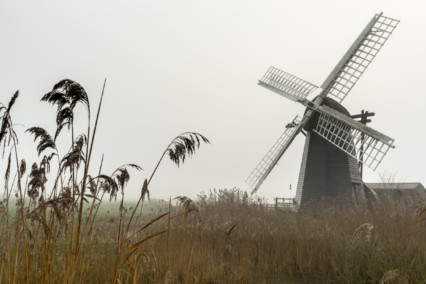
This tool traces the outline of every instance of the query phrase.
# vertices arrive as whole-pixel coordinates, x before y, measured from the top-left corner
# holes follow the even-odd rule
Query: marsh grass
[[[52,136],[42,128],[32,127],[27,132],[35,138],[40,161],[27,168],[24,159],[20,159],[17,146],[18,141],[10,113],[19,93],[15,93],[7,106],[0,105],[0,142],[5,172],[4,198],[0,205],[0,283],[230,283],[376,283],[394,279],[420,283],[425,280],[426,246],[425,236],[424,207],[409,208],[396,204],[378,204],[375,211],[341,206],[300,213],[267,209],[262,199],[255,199],[238,189],[213,190],[200,194],[196,201],[184,196],[177,196],[167,202],[148,202],[151,181],[166,156],[179,166],[204,143],[210,143],[202,134],[186,132],[173,139],[162,154],[154,170],[141,186],[141,194],[138,201],[131,203],[123,202],[130,174],[135,174],[142,169],[137,165],[126,164],[109,174],[103,173],[101,165],[92,176],[89,166],[101,106],[100,102],[94,125],[90,124],[90,103],[85,91],[76,81],[62,80],[42,99],[56,106],[56,133]],[[83,134],[74,133],[74,106],[82,103],[88,110],[88,131]],[[58,135],[64,135],[64,130],[68,130],[70,149],[67,153],[60,153],[56,144]],[[47,177],[55,183],[48,189]]]
[[[249,198],[241,190],[214,190],[192,202],[189,198],[179,197],[177,206],[171,208],[172,215],[177,217],[157,223],[143,234],[149,234],[157,230],[167,229],[168,233],[146,242],[144,246],[144,253],[139,260],[137,281],[148,283],[166,282],[171,283],[364,283],[378,283],[388,271],[398,271],[408,282],[421,283],[425,279],[426,243],[424,239],[426,228],[421,226],[408,228],[415,215],[413,210],[409,208],[394,210],[396,204],[380,204],[375,212],[358,209],[338,210],[322,209],[313,213],[296,213],[289,211],[277,211],[268,209],[260,203]],[[113,232],[116,225],[99,220],[99,231],[104,233],[97,241],[109,239],[104,232]],[[103,251],[107,258],[108,251],[98,249]],[[131,277],[127,281],[135,279]]]
[[[18,138],[13,128],[11,111],[20,93],[15,93],[7,105],[0,104],[0,145],[2,149],[2,158],[7,157],[5,174],[4,199],[0,204],[0,250],[1,254],[0,281],[11,283],[47,282],[78,283],[101,280],[115,283],[123,279],[138,278],[136,266],[130,275],[132,264],[137,265],[138,258],[146,254],[143,249],[145,243],[169,231],[171,215],[169,204],[166,212],[159,216],[153,216],[149,223],[144,220],[143,202],[149,195],[149,184],[166,155],[179,166],[188,157],[193,155],[202,143],[209,143],[208,139],[199,133],[185,132],[173,139],[167,147],[149,178],[143,183],[139,201],[131,208],[124,207],[124,195],[132,170],[141,171],[141,166],[134,164],[127,164],[119,167],[110,174],[102,173],[102,161],[96,175],[90,175],[90,162],[106,84],[105,79],[94,123],[92,125],[89,98],[83,87],[75,81],[64,79],[53,86],[52,90],[43,96],[41,100],[56,106],[56,131],[52,136],[45,129],[36,126],[29,128],[26,132],[33,136],[40,161],[33,163],[30,170],[26,173],[26,163],[24,159],[20,160],[18,150]],[[84,105],[87,115],[87,132],[76,134],[74,109],[78,105]],[[115,201],[119,198],[118,218],[107,218],[99,209],[105,197]],[[98,279],[92,275],[92,271],[97,271],[100,259],[94,256],[99,252],[100,256],[104,250],[98,248],[93,242],[101,239],[102,246],[108,246],[107,259],[101,260],[108,268]],[[56,144],[60,135],[64,136],[64,129],[68,131],[69,151],[61,154]],[[106,229],[115,236],[113,237],[108,234],[101,238],[105,229],[103,226],[114,226]],[[166,229],[158,224],[164,219],[168,220]],[[167,276],[156,273],[156,282]],[[53,186],[49,191],[48,178],[54,181]]]
[[[235,190],[211,191],[208,196],[201,196],[196,217],[187,219],[194,223],[185,232],[177,226],[173,228],[175,236],[171,238],[173,243],[170,254],[181,261],[174,261],[175,283],[179,283],[179,275],[184,275],[187,283],[202,273],[205,282],[223,283],[231,281],[243,283],[285,283],[289,281],[315,283],[377,283],[388,270],[397,269],[413,282],[426,280],[425,268],[426,256],[425,226],[408,228],[414,217],[413,208],[396,208],[395,204],[379,204],[376,212],[360,209],[321,209],[313,213],[308,212],[298,213],[283,211],[268,210],[260,204],[244,200],[245,196],[243,192]],[[199,272],[188,275],[188,264],[195,263],[192,269]],[[178,248],[184,247],[187,251],[183,256]]]

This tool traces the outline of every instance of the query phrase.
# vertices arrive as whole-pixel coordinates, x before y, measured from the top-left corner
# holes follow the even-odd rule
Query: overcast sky
[[[212,145],[203,145],[194,157],[178,168],[168,160],[162,164],[151,184],[151,197],[165,199],[183,194],[194,198],[200,192],[215,188],[238,188],[249,190],[244,180],[285,129],[285,125],[304,110],[302,106],[258,86],[257,81],[271,64],[317,85],[322,83],[374,14],[383,11],[385,16],[401,20],[399,26],[345,100],[343,105],[352,113],[358,113],[363,109],[377,113],[370,126],[395,139],[396,148],[390,151],[376,172],[365,169],[364,182],[379,182],[381,173],[390,173],[398,181],[426,183],[425,111],[426,49],[426,1],[229,1],[174,0],[170,1],[2,1],[0,5],[0,102],[6,104],[17,89],[22,93],[12,113],[17,132],[21,133],[21,155],[35,161],[35,146],[24,130],[33,126],[42,126],[54,133],[55,127],[55,109],[39,100],[61,79],[68,78],[79,82],[87,91],[94,114],[105,77],[107,82],[91,170],[96,173],[102,153],[105,153],[104,171],[107,175],[123,163],[136,163],[143,167],[144,173],[134,173],[127,194],[131,197],[138,196],[144,177],[149,176],[165,148],[174,137],[185,131],[199,132],[210,139]],[[259,194],[268,197],[294,197],[299,172],[304,141],[303,135],[299,135],[259,190]],[[82,131],[86,121],[83,114],[77,122]]]

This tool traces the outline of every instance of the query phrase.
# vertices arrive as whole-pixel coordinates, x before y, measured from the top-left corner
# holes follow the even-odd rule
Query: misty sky
[[[55,130],[55,108],[39,101],[61,79],[68,78],[78,82],[87,90],[94,114],[101,93],[103,81],[107,77],[106,91],[97,134],[91,171],[96,174],[101,157],[105,152],[104,171],[108,175],[117,167],[126,163],[137,163],[145,170],[141,173],[134,173],[127,193],[129,197],[138,197],[143,179],[150,175],[165,148],[174,137],[185,131],[199,132],[210,139],[212,145],[202,145],[196,155],[178,168],[169,160],[163,162],[151,184],[151,197],[168,199],[181,195],[195,197],[200,192],[215,188],[238,188],[249,190],[244,180],[285,129],[285,125],[304,110],[302,106],[258,86],[257,81],[271,64],[317,85],[322,83],[374,14],[383,11],[385,16],[401,20],[399,26],[345,100],[343,105],[352,113],[358,113],[363,109],[377,113],[370,126],[395,139],[396,148],[390,151],[376,172],[365,169],[364,182],[379,182],[384,174],[392,176],[396,182],[426,182],[425,112],[426,98],[423,83],[426,79],[426,22],[424,1],[227,1],[39,1],[4,1],[0,3],[0,102],[7,104],[13,93],[19,89],[21,93],[12,114],[20,140],[20,154],[30,161],[37,161],[35,144],[24,130],[33,126],[43,126],[51,132]],[[303,135],[299,135],[260,189],[259,194],[271,199],[276,196],[291,197],[295,195],[304,141]],[[76,129],[85,131],[86,118],[81,107]],[[3,161],[0,171],[3,177]]]

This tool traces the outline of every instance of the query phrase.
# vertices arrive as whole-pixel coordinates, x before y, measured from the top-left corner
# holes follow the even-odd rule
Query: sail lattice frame
[[[259,81],[259,85],[269,89],[289,99],[295,101],[303,101],[306,97],[309,94],[319,87],[293,75],[279,69],[275,67],[271,66],[264,75]]]
[[[390,148],[394,148],[393,144],[394,140],[383,134],[346,116],[331,109],[323,106],[319,118],[317,125],[313,132],[315,132],[348,154],[360,161],[375,171]]]
[[[330,95],[339,102],[342,102],[352,88],[378,53],[384,44],[397,26],[399,21],[382,15],[377,13],[370,23],[357,39],[324,83],[321,87],[324,89],[324,96]]]
[[[302,126],[300,117],[296,116],[291,123],[286,126],[286,130],[284,132],[270,149],[267,153],[252,172],[246,180],[246,183],[253,189],[252,193],[256,192],[264,180],[288,147],[299,132]]]

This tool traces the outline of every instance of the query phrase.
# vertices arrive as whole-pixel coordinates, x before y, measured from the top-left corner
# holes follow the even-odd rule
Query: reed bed
[[[415,216],[415,210],[411,208],[401,208],[395,212],[395,204],[379,204],[376,211],[368,211],[360,209],[331,209],[323,208],[313,212],[296,213],[288,211],[266,209],[261,203],[251,200],[240,189],[212,191],[196,202],[198,210],[192,218],[187,218],[187,228],[180,227],[178,223],[173,227],[170,240],[169,254],[174,260],[172,266],[173,283],[190,283],[201,276],[206,283],[293,283],[379,283],[387,271],[398,270],[398,281],[419,282],[426,280],[426,241],[424,237],[426,230],[424,225],[409,228]]]
[[[17,136],[13,129],[11,111],[20,93],[15,93],[7,106],[0,104],[0,144],[4,153],[2,163],[5,174],[4,197],[0,204],[0,283],[320,283],[387,283],[391,281],[402,283],[425,282],[426,244],[425,207],[412,208],[393,204],[378,204],[375,210],[346,207],[321,208],[313,212],[296,212],[268,209],[261,198],[255,199],[238,189],[211,190],[200,194],[196,200],[183,196],[177,196],[154,207],[148,202],[151,181],[165,157],[180,165],[202,145],[210,141],[200,133],[186,132],[173,139],[162,154],[154,170],[141,186],[139,200],[131,204],[123,202],[130,173],[141,171],[141,167],[132,163],[121,166],[111,173],[102,173],[102,164],[99,169],[89,169],[90,160],[102,103],[103,91],[94,123],[91,124],[89,99],[83,87],[74,81],[66,79],[59,82],[41,99],[56,106],[56,131],[53,136],[41,127],[31,127],[27,132],[34,137],[40,160],[27,169],[26,161],[19,156]],[[81,104],[87,108],[88,127],[85,133],[74,133],[74,106]],[[56,144],[58,135],[68,135],[70,147],[68,153],[60,153]],[[48,189],[47,177],[55,182]],[[109,202],[116,202],[113,208]]]

